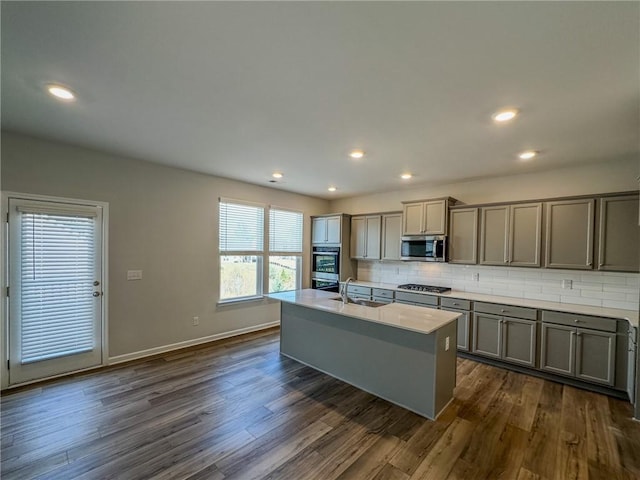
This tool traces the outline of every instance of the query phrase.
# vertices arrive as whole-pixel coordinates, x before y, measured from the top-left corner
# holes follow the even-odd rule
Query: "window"
[[[269,208],[268,222],[265,226],[265,216],[266,206],[231,200],[221,199],[219,206],[220,229],[219,236],[220,270],[220,301],[239,300],[260,297],[265,290],[270,293],[297,289],[301,286],[303,230],[303,213],[277,208]],[[267,263],[266,273],[262,266]]]
[[[262,263],[264,255],[264,207],[250,204],[221,200],[219,206],[219,217],[220,221],[219,240],[220,262],[220,299],[224,300],[258,296],[262,294],[262,280],[263,272]]]
[[[299,289],[301,284],[303,229],[303,214],[299,212],[271,208],[269,218],[269,293]]]

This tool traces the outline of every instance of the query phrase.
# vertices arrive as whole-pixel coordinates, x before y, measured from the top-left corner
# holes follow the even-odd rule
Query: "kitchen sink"
[[[353,299],[349,298],[347,303],[352,304],[360,305],[370,307],[375,307],[373,308],[380,307],[387,304],[385,303],[368,300],[362,299]],[[335,298],[331,298],[331,300],[343,302],[341,297],[333,297]]]

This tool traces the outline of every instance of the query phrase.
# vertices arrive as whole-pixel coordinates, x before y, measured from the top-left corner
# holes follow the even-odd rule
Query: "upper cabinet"
[[[446,234],[447,228],[447,223],[448,207],[450,203],[455,203],[455,200],[449,198],[429,200],[416,202],[404,203],[403,212],[403,235],[442,235]]]
[[[614,197],[605,197],[598,200],[599,217],[598,230],[598,270],[604,270],[636,272],[640,269],[638,247],[640,243],[640,228],[638,224],[638,195],[627,195]]]
[[[569,200],[546,202],[546,244],[545,267],[550,268],[575,269],[593,269],[594,219],[595,199],[577,199]]]
[[[359,259],[374,260],[380,259],[381,233],[381,215],[370,215],[368,216],[355,216],[351,218],[351,258]]]
[[[330,244],[341,244],[341,232],[342,215],[333,215],[335,216],[317,217],[313,217],[312,222],[312,243],[315,245]]]
[[[402,214],[400,213],[382,214],[382,235],[381,258],[383,260],[400,260],[402,227]]]
[[[542,212],[542,203],[528,203],[525,204],[501,205],[481,208],[480,264],[491,265],[529,266],[539,267],[541,262],[540,255]]]
[[[477,258],[478,218],[478,208],[462,208],[450,210],[449,229],[449,263],[468,264],[477,264]]]

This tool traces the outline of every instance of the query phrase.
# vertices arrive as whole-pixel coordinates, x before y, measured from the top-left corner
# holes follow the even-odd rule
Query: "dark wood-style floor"
[[[632,405],[615,399],[466,360],[458,360],[458,383],[454,400],[437,421],[430,421],[279,355],[277,330],[221,342],[207,347],[169,355],[89,375],[77,376],[2,396],[1,475],[3,479],[139,479],[324,479],[535,479],[640,479],[640,424],[631,420]]]

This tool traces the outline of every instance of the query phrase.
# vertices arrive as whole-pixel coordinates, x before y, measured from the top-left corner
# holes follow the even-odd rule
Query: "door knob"
[[[98,297],[100,296],[100,292],[93,292],[93,297]]]
[[[96,281],[93,282],[94,287],[95,286],[99,286],[100,284],[100,282],[96,280]]]

